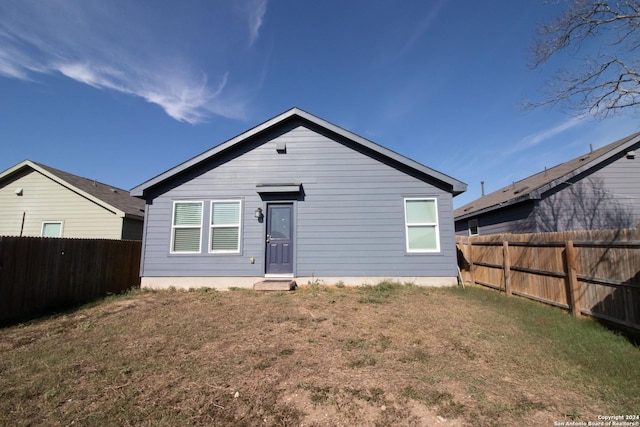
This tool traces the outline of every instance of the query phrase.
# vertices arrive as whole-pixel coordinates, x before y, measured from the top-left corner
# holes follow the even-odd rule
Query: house
[[[143,287],[248,287],[265,278],[295,278],[300,284],[320,280],[326,283],[364,284],[387,278],[413,282],[422,285],[447,285],[456,283],[457,272],[452,197],[466,190],[465,184],[299,109],[293,108],[155,177],[131,190],[132,195],[146,199],[141,275]]]
[[[635,228],[640,220],[640,136],[639,132],[561,164],[533,175],[499,190],[483,196],[455,210],[455,220],[456,234],[467,235],[509,233],[529,233],[574,230]]]
[[[45,165],[26,160],[0,173],[0,236],[28,236],[120,239],[141,240],[144,214],[144,202],[129,195],[128,191],[55,169]]]

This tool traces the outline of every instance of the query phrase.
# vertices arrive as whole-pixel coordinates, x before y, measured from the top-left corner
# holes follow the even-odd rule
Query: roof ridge
[[[89,199],[108,210],[115,210],[122,215],[137,217],[142,217],[144,210],[144,202],[140,199],[133,197],[128,190],[113,186],[105,183],[68,172],[37,162],[28,159],[14,166],[22,168],[27,167],[37,170],[41,173],[49,174],[49,178],[55,181],[60,180],[59,184],[64,186],[84,197]]]
[[[60,173],[78,178],[98,184],[118,190],[120,190],[129,193],[129,191],[123,188],[118,187],[98,180],[94,178],[90,178],[75,174],[59,169],[37,162],[33,161],[33,163],[48,170],[53,173],[54,171]]]
[[[475,199],[456,209],[454,215],[459,217],[469,215],[495,207],[513,203],[532,193],[552,184],[559,179],[578,171],[586,166],[590,167],[610,154],[626,144],[640,142],[640,131],[632,134],[605,145],[596,149],[591,148],[589,152],[581,154],[566,161],[528,176],[518,181],[514,181],[509,185],[499,188],[492,192]]]

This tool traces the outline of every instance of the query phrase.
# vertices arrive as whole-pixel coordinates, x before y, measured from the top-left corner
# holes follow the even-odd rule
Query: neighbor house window
[[[62,221],[47,221],[42,223],[41,236],[44,237],[62,237]]]
[[[182,201],[180,202],[174,202],[173,211],[171,249],[171,253],[199,253],[201,245],[202,217],[203,215],[203,202],[195,201]]]
[[[473,219],[468,221],[469,234],[470,236],[474,236],[479,234],[478,225],[478,219]]]
[[[408,252],[413,253],[436,252],[440,251],[439,244],[439,236],[437,210],[437,203],[435,198],[406,198],[405,203],[406,248]]]
[[[241,200],[220,200],[211,202],[211,219],[210,246],[209,251],[212,253],[240,253],[241,217]]]

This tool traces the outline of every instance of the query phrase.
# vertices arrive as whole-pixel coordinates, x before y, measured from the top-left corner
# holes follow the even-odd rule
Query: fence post
[[[507,296],[511,296],[510,277],[510,261],[509,246],[508,241],[504,240],[503,243],[503,266],[504,274],[505,292]]]
[[[468,241],[469,245],[468,259],[469,263],[469,273],[471,284],[474,285],[475,283],[474,271],[473,254],[473,243],[470,238]]]
[[[577,316],[581,313],[577,304],[578,284],[576,266],[576,252],[572,240],[567,240],[565,244],[565,251],[567,270],[566,272],[567,276],[567,281],[569,293],[569,304],[571,309],[572,315]]]

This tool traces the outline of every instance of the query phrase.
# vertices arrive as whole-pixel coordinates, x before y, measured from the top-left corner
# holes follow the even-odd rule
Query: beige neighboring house
[[[45,165],[26,160],[0,173],[0,236],[33,236],[79,238],[92,238],[141,240],[142,236],[145,201],[130,196],[128,191],[55,169]]]

